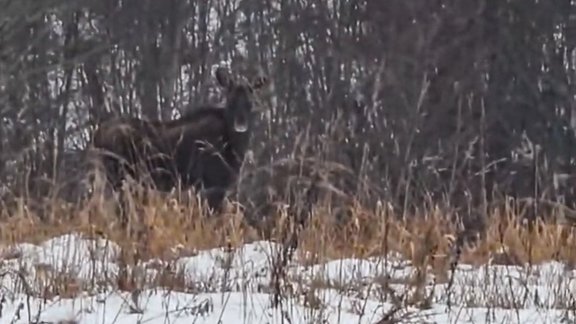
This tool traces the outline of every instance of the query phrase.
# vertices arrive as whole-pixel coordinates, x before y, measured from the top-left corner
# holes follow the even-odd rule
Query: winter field
[[[576,253],[572,229],[557,225],[543,225],[531,232],[508,217],[495,218],[475,245],[464,245],[456,267],[451,267],[456,255],[453,251],[455,231],[435,212],[414,222],[394,220],[380,211],[356,210],[354,218],[346,229],[336,228],[323,215],[329,215],[319,207],[314,222],[300,233],[301,244],[290,260],[282,264],[284,248],[282,244],[256,237],[239,223],[240,215],[230,212],[225,221],[188,220],[190,210],[156,202],[140,208],[146,225],[137,238],[109,230],[112,222],[104,208],[87,205],[74,211],[80,219],[39,225],[30,211],[3,224],[0,233],[3,239],[0,251],[0,323],[535,323],[576,323],[576,271],[570,267]],[[53,213],[72,213],[72,207],[60,207]]]

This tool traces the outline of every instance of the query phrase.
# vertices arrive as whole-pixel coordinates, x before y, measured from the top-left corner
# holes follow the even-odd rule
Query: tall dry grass
[[[568,225],[541,222],[529,227],[511,206],[493,210],[485,220],[486,227],[472,240],[455,220],[437,208],[426,208],[418,215],[396,215],[382,204],[375,206],[363,206],[352,200],[346,208],[349,216],[343,221],[334,216],[333,209],[329,201],[322,201],[313,206],[308,223],[297,232],[299,245],[297,263],[313,264],[335,259],[352,258],[385,257],[394,252],[410,262],[415,271],[401,283],[411,288],[401,294],[390,286],[394,283],[385,278],[374,284],[382,290],[382,300],[395,305],[382,318],[383,324],[409,315],[408,307],[429,308],[432,302],[432,290],[427,291],[427,279],[432,273],[436,284],[452,284],[454,266],[459,263],[476,265],[495,264],[518,265],[527,263],[536,264],[552,260],[557,260],[572,265],[576,259],[576,239],[573,228]],[[24,200],[18,200],[12,208],[4,209],[0,225],[0,246],[21,242],[38,243],[56,235],[72,232],[79,232],[91,237],[105,237],[119,244],[122,249],[118,262],[121,271],[112,279],[112,286],[121,291],[129,291],[137,301],[141,291],[147,287],[161,288],[195,293],[185,281],[184,275],[159,265],[159,272],[147,282],[134,270],[145,261],[158,258],[169,262],[183,256],[195,255],[198,250],[224,246],[232,249],[245,243],[263,239],[287,242],[287,229],[295,228],[289,208],[279,208],[272,216],[273,222],[267,231],[249,225],[237,204],[229,200],[223,214],[211,217],[195,196],[180,194],[159,194],[153,191],[132,190],[126,192],[127,202],[128,229],[120,226],[115,200],[99,191],[75,205],[52,198],[32,207]],[[282,259],[284,251],[278,251],[271,264],[272,276],[269,286],[275,307],[286,308],[285,299],[303,295],[308,305],[321,314],[322,302],[317,295],[328,282],[318,281],[302,291],[293,291],[285,284],[286,272],[286,261]],[[37,294],[43,298],[80,296],[91,285],[46,269],[51,274]],[[328,287],[345,291],[358,288],[358,295],[363,291],[361,287]]]
[[[298,232],[299,248],[320,261],[340,258],[382,256],[395,251],[418,266],[428,265],[440,272],[446,271],[453,257],[455,246],[458,245],[458,262],[478,265],[490,262],[510,264],[539,263],[551,260],[556,260],[572,264],[576,261],[576,239],[574,229],[569,225],[540,221],[534,226],[527,226],[521,217],[515,213],[513,208],[494,209],[485,220],[485,229],[475,235],[476,240],[462,240],[463,229],[438,208],[430,208],[417,215],[400,217],[381,205],[373,206],[362,206],[353,202],[348,207],[349,217],[344,221],[338,220],[332,215],[329,203],[318,202],[313,208],[308,223]],[[225,245],[234,246],[260,239],[285,240],[286,231],[294,217],[287,208],[279,208],[272,217],[274,221],[265,236],[259,228],[248,225],[241,210],[235,202],[228,200],[226,210],[220,215],[209,215],[199,199],[191,195],[175,194],[161,195],[152,191],[145,192],[137,191],[128,192],[128,229],[121,228],[114,198],[99,191],[81,203],[71,204],[55,199],[46,199],[40,208],[28,208],[25,200],[19,200],[11,210],[4,210],[0,225],[0,245],[22,242],[36,243],[55,235],[76,231],[91,236],[104,236],[133,251],[137,251],[139,258],[146,259],[167,256],[175,245],[189,251],[211,248]]]

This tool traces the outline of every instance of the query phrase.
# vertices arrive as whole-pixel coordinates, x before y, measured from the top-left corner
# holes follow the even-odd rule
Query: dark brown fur
[[[249,84],[234,82],[223,69],[218,69],[216,73],[217,80],[227,93],[226,107],[204,106],[178,119],[167,121],[154,121],[128,117],[115,118],[100,125],[93,137],[93,149],[97,150],[107,178],[113,189],[118,190],[127,175],[138,181],[154,186],[157,190],[166,192],[179,185],[185,190],[191,187],[205,193],[210,209],[220,210],[226,191],[235,180],[244,159],[251,133],[252,90],[263,86],[265,79],[258,79],[256,83]]]

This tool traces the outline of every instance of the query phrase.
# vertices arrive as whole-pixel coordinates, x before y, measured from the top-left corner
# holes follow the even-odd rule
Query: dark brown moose
[[[225,107],[208,105],[197,108],[178,119],[166,121],[146,120],[130,117],[118,117],[102,123],[93,136],[92,148],[96,150],[108,182],[116,192],[128,175],[135,180],[153,186],[157,190],[166,192],[179,185],[184,190],[194,187],[196,191],[202,193],[211,209],[216,212],[220,212],[227,190],[236,179],[244,158],[251,134],[252,112],[255,105],[254,91],[265,85],[267,78],[261,76],[252,82],[234,79],[226,68],[218,67],[215,73],[216,80],[226,93]]]

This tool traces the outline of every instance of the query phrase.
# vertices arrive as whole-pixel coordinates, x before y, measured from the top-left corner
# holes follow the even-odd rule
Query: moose
[[[97,151],[97,156],[108,182],[114,191],[118,191],[127,177],[147,184],[162,192],[168,192],[178,185],[184,190],[194,187],[197,192],[203,193],[209,208],[214,212],[220,212],[228,189],[238,176],[251,137],[252,115],[256,102],[255,91],[263,87],[268,81],[267,77],[260,76],[250,82],[234,77],[227,68],[219,67],[215,70],[215,78],[225,93],[226,99],[224,107],[208,104],[196,108],[176,119],[166,121],[141,119],[133,117],[116,117],[103,122],[94,133],[92,141],[92,149]]]

